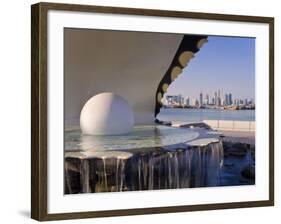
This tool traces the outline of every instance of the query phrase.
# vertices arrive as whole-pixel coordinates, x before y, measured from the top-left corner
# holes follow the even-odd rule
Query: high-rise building
[[[199,96],[199,106],[203,106],[203,96],[202,91]]]
[[[171,105],[169,106],[176,105],[182,105],[183,103],[183,99],[181,95],[180,94],[178,95],[168,95],[166,96],[166,100],[165,100],[167,105]]]
[[[218,100],[217,105],[220,106],[221,106],[221,99],[220,94],[220,90],[218,90]]]
[[[228,95],[229,94],[225,94],[224,103],[225,106],[229,105],[228,102],[228,98],[229,100]]]
[[[232,105],[233,104],[232,97],[232,93],[229,93],[228,96],[228,101],[229,105]]]
[[[254,100],[251,98],[248,102],[249,105],[254,105]]]
[[[192,106],[196,106],[196,102],[197,100],[198,99],[194,98],[192,100]]]
[[[215,98],[213,97],[211,101],[212,105],[215,105]]]
[[[178,95],[176,98],[175,102],[177,105],[181,105],[181,95]]]
[[[218,103],[218,99],[217,92],[215,92],[214,95],[214,102],[215,100],[214,104],[217,105]]]
[[[200,106],[199,103],[198,99],[196,99],[195,102],[194,106],[199,107]]]
[[[209,105],[209,94],[206,94],[205,100],[205,104],[208,105]]]
[[[186,106],[190,106],[190,98],[188,97],[186,97],[186,103],[185,101]]]

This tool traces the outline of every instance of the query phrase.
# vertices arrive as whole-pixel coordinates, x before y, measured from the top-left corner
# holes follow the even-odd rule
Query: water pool
[[[65,151],[78,150],[93,150],[97,151],[104,150],[123,150],[130,149],[151,148],[177,144],[186,142],[191,141],[199,137],[200,133],[198,131],[185,128],[176,128],[168,126],[160,125],[144,125],[140,126],[135,126],[133,130],[130,134],[125,135],[105,136],[99,136],[83,135],[79,127],[69,128],[65,130]]]

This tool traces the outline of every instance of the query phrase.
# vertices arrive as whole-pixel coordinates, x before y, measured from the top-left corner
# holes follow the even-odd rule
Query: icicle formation
[[[220,172],[223,162],[223,148],[221,140],[217,140],[217,142],[211,142],[205,145],[194,146],[188,145],[177,147],[156,148],[148,150],[144,150],[137,152],[130,151],[130,152],[114,151],[114,153],[107,152],[91,153],[79,160],[80,166],[77,166],[77,158],[67,158],[65,168],[65,188],[66,193],[114,192],[120,191],[146,190],[183,188],[217,186],[220,185]]]

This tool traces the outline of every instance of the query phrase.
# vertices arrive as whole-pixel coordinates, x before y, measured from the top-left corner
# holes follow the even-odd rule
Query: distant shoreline
[[[232,110],[230,111],[239,110],[255,110],[255,107],[251,108],[247,107],[198,107],[182,106],[164,106],[160,109],[186,109],[203,110]]]

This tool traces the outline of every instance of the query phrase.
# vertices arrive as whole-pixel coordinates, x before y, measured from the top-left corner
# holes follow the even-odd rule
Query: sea
[[[255,121],[255,110],[234,110],[212,109],[197,109],[177,108],[161,108],[160,113],[157,115],[157,119],[163,121],[170,121],[191,122],[201,122],[204,120],[225,120],[246,121]]]

